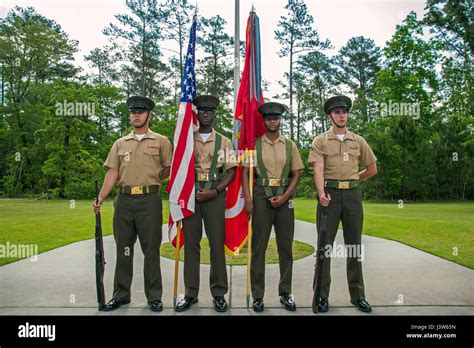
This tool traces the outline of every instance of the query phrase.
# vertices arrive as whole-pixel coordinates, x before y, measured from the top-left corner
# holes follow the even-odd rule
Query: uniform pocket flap
[[[144,153],[152,156],[156,156],[159,155],[159,149],[157,148],[148,148],[143,150]]]
[[[339,154],[339,151],[336,149],[325,148],[324,150],[323,148],[323,154],[325,155],[332,156],[330,155],[335,155]]]
[[[360,156],[361,152],[360,153],[360,148],[350,148],[348,151],[349,154],[355,156]]]
[[[118,153],[119,156],[125,156],[131,153],[132,152],[131,148],[130,150],[126,149],[128,150],[119,150]]]

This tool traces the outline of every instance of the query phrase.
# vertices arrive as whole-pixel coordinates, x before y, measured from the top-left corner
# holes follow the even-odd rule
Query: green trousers
[[[326,192],[330,195],[331,200],[327,208],[327,231],[325,245],[333,246],[340,221],[342,222],[344,242],[345,246],[353,250],[361,250],[361,240],[363,221],[362,194],[360,187],[348,190],[343,190],[326,188]],[[362,263],[359,257],[353,253],[347,254],[347,277],[350,296],[352,301],[356,301],[360,299],[365,299],[365,295],[362,268]],[[331,257],[327,257],[324,262],[321,289],[321,297],[325,298],[329,297],[331,279],[330,272]],[[317,213],[317,229],[319,234],[321,218],[323,208],[318,202]]]
[[[209,243],[210,251],[210,290],[213,297],[218,296],[222,296],[228,292],[228,282],[224,247],[225,233],[225,205],[226,191],[224,190],[218,194],[218,196],[210,200],[202,202],[195,200],[195,212],[193,215],[183,219],[184,239],[184,275],[185,295],[192,297],[198,297],[200,281],[200,242],[202,238],[203,226],[203,222]],[[214,188],[218,182],[213,183]]]
[[[265,290],[265,256],[272,228],[274,225],[279,258],[280,277],[278,291],[280,296],[286,293],[291,294],[292,273],[293,261],[292,246],[294,234],[294,212],[292,198],[277,208],[272,207],[265,195],[264,187],[257,185],[254,189],[253,197],[254,211],[252,221],[253,230],[252,243],[251,274],[251,289],[253,298],[263,298]],[[275,186],[272,191],[276,192]]]
[[[119,193],[115,200],[115,206],[113,222],[114,236],[116,244],[117,257],[115,273],[113,298],[117,300],[126,300],[130,299],[130,291],[133,275],[133,264],[134,246],[138,236],[141,248],[144,255],[144,282],[145,294],[148,301],[161,300],[162,294],[162,279],[160,265],[160,249],[162,238],[162,201],[159,193],[152,193],[141,195],[129,195]]]

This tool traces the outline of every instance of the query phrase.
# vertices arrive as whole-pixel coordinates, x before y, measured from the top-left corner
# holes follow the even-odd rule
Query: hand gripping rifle
[[[319,303],[321,295],[321,287],[323,271],[324,264],[325,258],[325,249],[327,229],[327,208],[321,205],[322,211],[321,220],[319,226],[319,235],[317,248],[315,270],[313,284],[313,292],[314,290],[312,305],[312,310],[316,315],[319,311]]]
[[[95,238],[95,255],[96,277],[96,286],[97,294],[98,310],[101,311],[105,305],[105,295],[103,281],[104,273],[106,264],[104,255],[103,240],[100,211],[96,213]],[[98,204],[99,198],[98,182],[96,178],[95,182],[96,204]]]

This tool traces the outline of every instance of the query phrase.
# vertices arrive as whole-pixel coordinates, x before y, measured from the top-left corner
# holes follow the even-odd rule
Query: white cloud
[[[319,32],[321,39],[329,39],[336,48],[328,52],[332,55],[352,37],[360,35],[371,38],[382,48],[394,33],[396,25],[401,23],[410,11],[415,10],[420,18],[423,14],[424,0],[307,0],[308,10],[315,20],[314,26]],[[96,47],[101,47],[107,43],[107,38],[101,31],[111,22],[116,22],[114,15],[126,12],[125,0],[115,0],[2,0],[3,4],[0,8],[0,14],[4,15],[6,11],[17,5],[24,7],[32,6],[41,14],[56,21],[71,38],[79,41],[79,52],[76,56],[77,63],[87,70],[87,64],[82,57]],[[288,0],[240,0],[240,37],[244,40],[248,14],[253,4],[260,19],[262,62],[262,78],[270,82],[270,95],[265,95],[266,99],[279,91],[278,80],[282,79],[284,72],[288,70],[289,63],[287,58],[278,58],[279,43],[275,40],[274,32],[281,15],[285,13],[284,7]],[[227,32],[232,36],[234,32],[234,0],[199,0],[198,4],[200,16],[210,17],[218,14],[227,21]]]

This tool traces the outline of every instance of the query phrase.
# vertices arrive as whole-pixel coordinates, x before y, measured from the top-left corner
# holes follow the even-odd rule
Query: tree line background
[[[333,47],[330,41],[320,39],[314,21],[303,0],[289,0],[274,32],[280,47],[279,56],[287,58],[288,68],[279,84],[285,92],[279,95],[269,95],[267,82],[263,82],[265,98],[289,101],[289,112],[283,120],[282,131],[297,143],[305,163],[314,137],[328,130],[330,125],[322,107],[325,99],[335,94],[346,93],[354,98],[348,128],[366,138],[378,158],[379,175],[363,185],[365,198],[377,200],[465,200],[474,198],[473,81],[474,30],[472,21],[473,3],[467,0],[427,0],[424,19],[411,12],[382,48],[369,37],[352,37],[333,57],[325,53]],[[4,88],[4,104],[0,120],[0,195],[12,197],[27,196],[46,198],[90,198],[93,194],[93,178],[102,179],[105,173],[102,165],[114,141],[131,131],[125,99],[131,95],[147,95],[157,103],[151,128],[173,139],[185,52],[194,6],[185,1],[169,0],[126,0],[127,11],[116,15],[116,20],[103,30],[110,42],[103,47],[97,47],[85,56],[94,73],[85,73],[73,60],[78,43],[70,39],[58,24],[40,14],[33,8],[16,7],[0,20],[0,59]],[[197,44],[204,53],[196,64],[198,94],[214,94],[222,100],[214,128],[230,137],[232,133],[233,111],[233,36],[225,32],[225,20],[218,16],[199,18]],[[419,103],[418,117],[383,113],[383,106],[392,103]],[[65,102],[94,104],[93,112],[85,115],[70,115],[57,107]],[[312,168],[307,167],[298,189],[297,196],[313,197]],[[172,42],[175,49],[164,48],[163,42]]]

